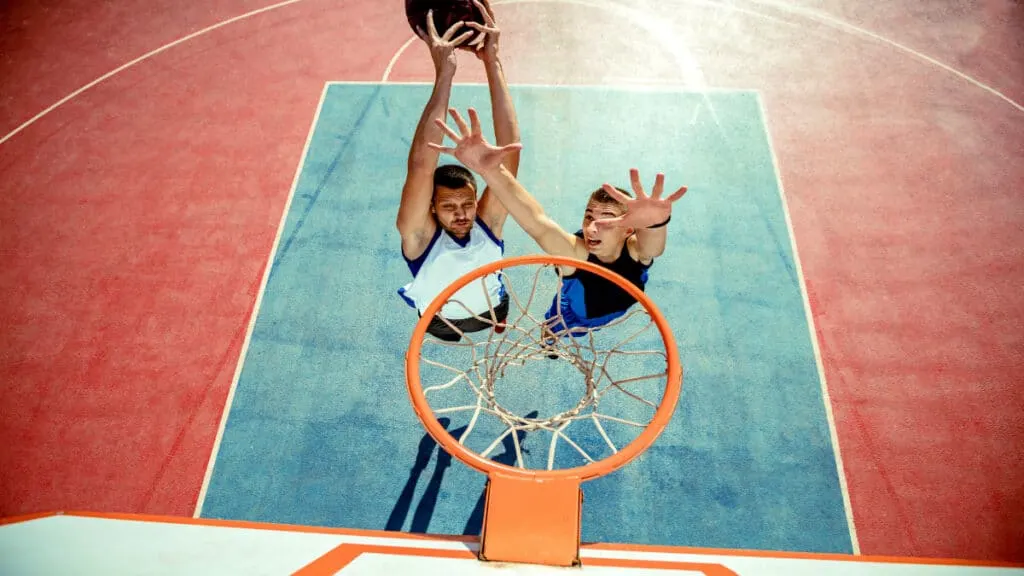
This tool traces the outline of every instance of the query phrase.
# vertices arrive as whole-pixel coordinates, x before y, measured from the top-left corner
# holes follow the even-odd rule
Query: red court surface
[[[301,0],[290,2],[63,2],[58,5],[7,1],[0,25],[0,227],[0,516],[64,509],[191,516],[264,269],[320,94],[329,80],[430,81],[431,67],[421,43],[392,59],[410,37],[400,2]],[[1024,6],[1013,1],[861,3],[835,0],[789,4],[774,1],[621,3],[593,0],[548,0],[497,5],[506,71],[512,84],[646,84],[759,90],[763,98],[812,311],[862,554],[1024,561],[1024,294]],[[110,76],[30,123],[25,122],[106,73],[188,35],[260,8],[269,9],[188,39]],[[463,57],[459,81],[483,81],[479,65]]]

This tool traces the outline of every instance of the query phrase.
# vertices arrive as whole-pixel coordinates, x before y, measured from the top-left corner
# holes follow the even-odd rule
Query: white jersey
[[[423,255],[415,260],[407,261],[413,274],[413,280],[398,291],[408,304],[417,309],[420,315],[442,291],[463,275],[481,266],[500,260],[503,256],[503,242],[497,239],[481,219],[477,218],[464,246],[439,226]],[[483,288],[479,280],[473,281],[454,294],[442,308],[441,315],[451,320],[469,318],[475,314],[486,316],[490,306],[496,307],[504,295],[504,288],[497,274],[491,274],[486,279]]]

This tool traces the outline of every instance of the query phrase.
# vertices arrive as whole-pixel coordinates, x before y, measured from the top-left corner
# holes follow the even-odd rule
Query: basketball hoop
[[[406,359],[407,385],[413,407],[429,434],[452,456],[488,476],[480,559],[567,566],[579,563],[581,483],[614,472],[641,454],[655,441],[671,419],[681,391],[682,371],[675,340],[664,316],[644,292],[613,271],[588,262],[549,255],[511,257],[480,267],[456,280],[431,302],[414,329]],[[612,282],[638,302],[620,316],[598,328],[570,327],[561,314],[560,299],[567,280],[561,267],[584,270]],[[457,343],[438,340],[426,334],[430,323],[445,306],[459,306],[491,328],[465,335],[452,323],[444,321],[463,338]],[[498,303],[489,300],[489,310],[469,310],[454,296],[465,295],[475,281],[486,292],[485,282],[498,277],[511,305],[503,323],[494,310]],[[527,415],[509,405],[572,397],[579,389],[579,400],[573,400],[541,417],[536,409]],[[539,462],[522,446],[526,434],[550,436]],[[437,418],[465,417],[461,434],[456,439]],[[530,385],[518,395],[505,393],[519,375]],[[430,399],[447,400],[457,405],[434,408]],[[506,447],[504,458],[492,456],[501,444]],[[648,398],[657,390],[662,392],[658,400]],[[480,441],[478,450],[469,445]]]

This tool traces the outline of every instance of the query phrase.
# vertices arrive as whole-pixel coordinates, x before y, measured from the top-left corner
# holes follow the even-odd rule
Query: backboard
[[[911,576],[920,574],[982,576],[1024,575],[1023,567],[961,561],[705,549],[607,544],[584,544],[581,549],[582,567],[571,568],[482,562],[476,558],[477,538],[265,524],[249,522],[153,516],[76,513],[59,513],[2,520],[0,527],[0,573],[19,576],[67,574],[135,574],[170,575],[219,574],[274,575],[295,574],[301,576],[328,575],[356,576],[403,574],[461,576],[513,575],[618,574],[661,576],[676,574],[720,576],[821,575]]]

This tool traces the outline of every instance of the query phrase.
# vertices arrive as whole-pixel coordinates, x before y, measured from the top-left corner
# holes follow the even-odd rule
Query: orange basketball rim
[[[670,421],[681,391],[682,370],[674,337],[664,316],[646,294],[623,277],[605,268],[585,261],[549,255],[534,255],[506,258],[478,268],[460,277],[439,294],[424,311],[413,332],[406,356],[406,371],[408,391],[415,411],[428,432],[444,450],[467,465],[488,475],[488,479],[480,559],[566,566],[579,564],[579,547],[582,498],[580,483],[611,473],[631,461],[652,445]],[[553,470],[533,470],[495,462],[472,451],[451,435],[439,421],[429,403],[421,381],[421,352],[430,322],[453,296],[471,282],[511,268],[530,265],[567,267],[585,270],[613,282],[633,297],[647,312],[659,332],[665,346],[665,391],[652,417],[640,434],[625,446],[605,458],[572,468]]]

